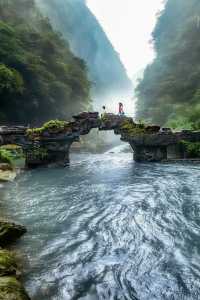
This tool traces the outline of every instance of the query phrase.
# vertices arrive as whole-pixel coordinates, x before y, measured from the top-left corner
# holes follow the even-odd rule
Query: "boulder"
[[[160,126],[154,125],[150,125],[146,127],[145,130],[147,133],[156,133],[160,131]]]
[[[13,168],[10,164],[6,163],[0,163],[0,170],[5,171],[12,171],[13,169]]]
[[[73,119],[77,120],[81,120],[94,119],[98,119],[99,117],[99,113],[97,112],[83,112],[77,115],[73,116]]]
[[[14,275],[15,277],[18,273],[19,274],[17,267],[16,261],[14,255],[10,252],[6,250],[2,249],[0,249],[0,277],[3,276]]]
[[[16,171],[12,170],[13,171],[9,170],[6,170],[4,171],[0,169],[0,182],[8,182],[12,181],[16,178],[17,174]]]
[[[24,234],[26,233],[26,228],[23,226],[8,222],[2,221],[0,219],[0,246],[6,246],[6,245],[11,243],[15,241],[19,238]]]
[[[0,300],[30,300],[30,299],[22,285],[14,276],[3,276],[5,277],[0,277]]]

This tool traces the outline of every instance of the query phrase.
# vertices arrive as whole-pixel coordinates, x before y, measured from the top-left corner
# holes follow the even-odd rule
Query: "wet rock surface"
[[[0,163],[0,170],[5,171],[13,171],[13,169],[11,165],[7,163]]]
[[[16,277],[12,276],[3,276],[1,277],[0,278],[0,300],[30,300],[30,299],[25,290],[20,282]]]
[[[9,251],[8,251],[4,249],[0,249],[0,277],[2,276],[6,276],[10,275],[15,276],[19,274],[19,273],[16,261],[14,254]]]
[[[26,229],[24,226],[13,223],[0,220],[0,246],[2,247],[6,246],[20,238],[22,235],[26,233]]]
[[[17,175],[15,171],[13,170],[1,170],[0,168],[0,182],[6,182],[13,181],[16,177]]]
[[[14,253],[0,247],[0,300],[30,300],[30,299],[25,290],[19,278],[20,272],[16,260]],[[23,235],[26,231],[25,227],[20,225],[15,224],[11,222],[1,221],[0,219],[0,246],[3,247],[8,246],[10,243],[15,241]]]

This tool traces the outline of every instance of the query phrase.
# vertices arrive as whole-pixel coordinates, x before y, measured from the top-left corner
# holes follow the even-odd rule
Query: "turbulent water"
[[[87,300],[104,299],[122,300],[135,299],[147,300],[156,299],[200,299],[199,293],[200,287],[200,166],[191,165],[159,164],[138,164],[133,162],[131,153],[122,153],[118,151],[111,151],[104,154],[73,154],[70,166],[64,169],[40,169],[24,173],[13,183],[1,190],[3,197],[1,203],[1,209],[5,215],[27,226],[28,234],[18,243],[17,248],[28,258],[28,262],[25,266],[25,285],[33,300],[68,300],[83,299]]]

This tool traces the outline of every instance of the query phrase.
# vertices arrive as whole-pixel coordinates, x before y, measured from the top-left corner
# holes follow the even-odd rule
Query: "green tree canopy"
[[[152,64],[147,67],[144,73],[144,77],[140,82],[137,88],[138,101],[137,104],[137,114],[138,118],[148,119],[152,122],[158,123],[162,125],[167,125],[180,128],[199,128],[200,110],[199,106],[200,100],[200,41],[199,37],[200,33],[200,4],[199,0],[168,0],[158,19],[157,24],[153,33],[153,41],[156,53],[156,57]]]
[[[68,44],[63,39],[61,35],[53,30],[48,20],[41,15],[37,9],[33,0],[0,0],[0,105],[0,122],[23,123],[32,123],[37,124],[53,118],[64,119],[69,118],[72,114],[86,109],[91,105],[90,94],[90,83],[87,77],[87,69],[84,61],[74,56],[70,50]]]

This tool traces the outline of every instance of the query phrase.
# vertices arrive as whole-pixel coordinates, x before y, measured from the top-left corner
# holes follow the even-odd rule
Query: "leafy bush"
[[[23,80],[20,74],[14,69],[10,69],[3,64],[0,64],[0,93],[11,93],[9,94],[20,93],[20,95],[23,91]]]
[[[13,158],[11,154],[8,150],[0,148],[0,162],[3,163],[7,163],[11,165],[13,165]]]
[[[20,159],[24,157],[24,155],[22,147],[14,144],[7,144],[9,145],[4,145],[0,147],[1,150],[5,150],[8,153],[11,158],[13,163],[14,163],[15,158],[16,159]]]
[[[190,157],[195,158],[200,158],[200,142],[194,142],[184,141],[185,140],[181,141],[181,143],[186,151]]]
[[[192,130],[194,125],[191,121],[190,123],[189,120],[185,117],[181,116],[177,116],[177,118],[172,118],[172,119],[170,118],[166,124],[166,127],[169,127],[173,129],[180,130],[186,129],[188,130]]]
[[[55,120],[51,120],[47,122],[42,126],[44,127],[42,127],[44,131],[47,130],[53,130],[51,129],[56,130],[63,131],[69,123],[65,121]]]

